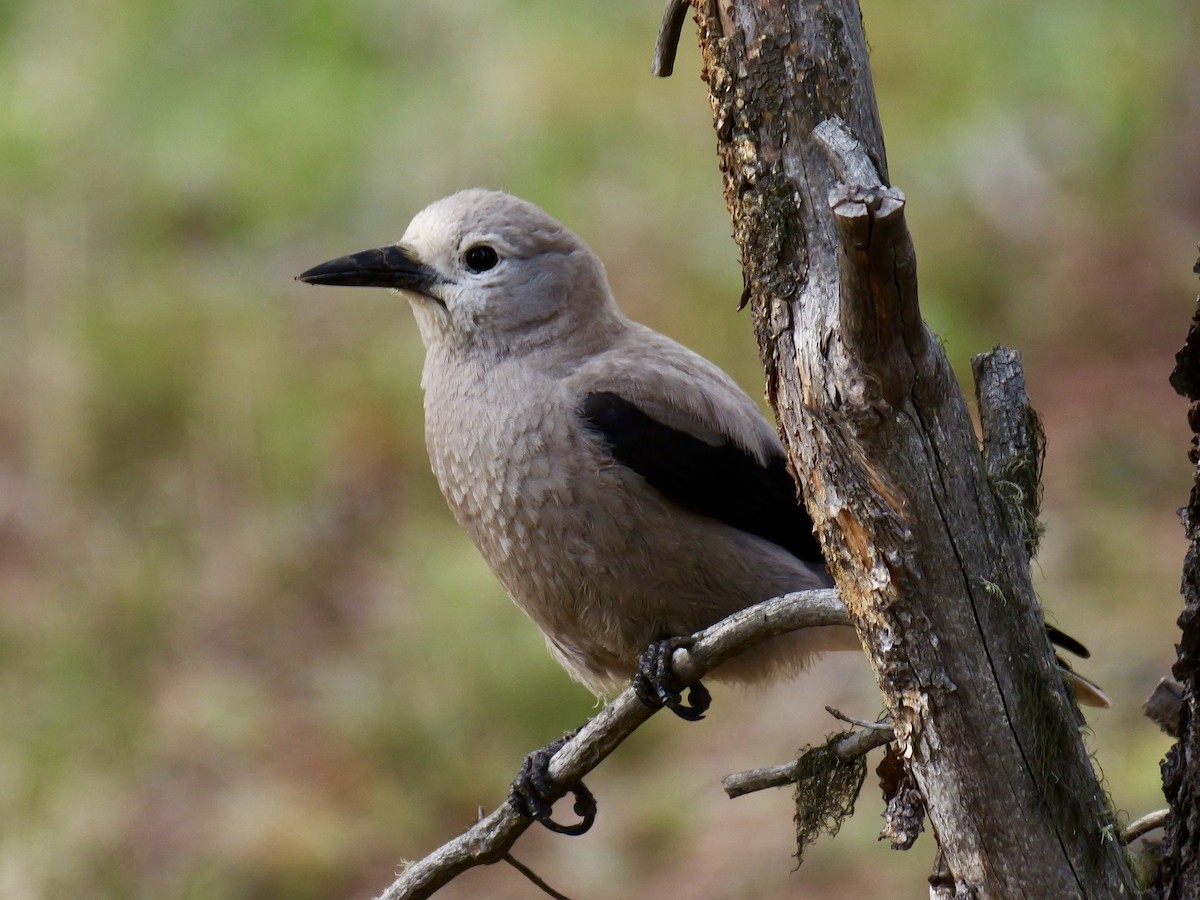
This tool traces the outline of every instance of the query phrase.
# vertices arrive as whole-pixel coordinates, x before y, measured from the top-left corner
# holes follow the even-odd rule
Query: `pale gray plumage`
[[[807,563],[772,541],[682,507],[614,458],[612,450],[579,412],[585,398],[598,392],[615,393],[657,422],[716,447],[731,443],[764,467],[784,454],[776,433],[749,397],[720,369],[685,347],[625,317],[616,306],[599,259],[577,237],[531,203],[498,192],[470,189],[436,202],[418,214],[396,246],[332,261],[300,277],[319,283],[387,285],[402,288],[414,312],[427,352],[423,375],[427,445],[435,476],[452,511],[511,596],[542,630],[554,655],[578,679],[599,693],[632,676],[638,656],[653,639],[692,633],[747,605],[790,591],[831,585],[820,561]],[[858,646],[850,628],[823,628],[784,636],[716,671],[714,677],[745,681],[802,666],[815,650]],[[498,262],[484,271],[473,271],[464,254],[480,246],[494,249]]]
[[[623,316],[614,301],[601,263],[580,239],[535,205],[504,193],[474,189],[437,201],[415,216],[399,243],[329,261],[298,276],[309,283],[392,287],[406,294],[427,350],[423,376],[427,445],[433,470],[449,506],[515,602],[537,623],[555,657],[579,680],[601,694],[633,675],[639,656],[653,640],[689,635],[746,606],[787,592],[833,585],[786,467],[782,444],[753,401],[719,368],[683,346]],[[859,647],[850,627],[826,627],[783,635],[716,669],[715,678],[750,682],[803,667],[815,651]],[[1108,706],[1104,692],[1060,661],[1082,704]],[[1050,641],[1086,658],[1087,648],[1053,628]]]

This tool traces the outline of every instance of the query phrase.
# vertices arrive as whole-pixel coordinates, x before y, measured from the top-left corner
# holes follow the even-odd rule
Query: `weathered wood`
[[[1200,300],[1183,348],[1178,353],[1170,384],[1190,402],[1188,418],[1193,434],[1189,457],[1195,468],[1195,478],[1188,505],[1181,514],[1190,545],[1184,563],[1182,585],[1184,608],[1178,619],[1181,634],[1172,673],[1182,686],[1182,698],[1177,723],[1177,740],[1162,763],[1163,789],[1170,807],[1163,840],[1162,859],[1154,887],[1154,896],[1172,900],[1200,898]],[[1199,260],[1193,270],[1200,275]]]
[[[1142,706],[1143,714],[1157,724],[1163,732],[1173,737],[1178,735],[1181,721],[1185,692],[1183,684],[1172,678],[1162,678]]]
[[[983,459],[992,488],[1006,500],[1008,510],[1014,514],[1027,555],[1032,559],[1036,554],[1042,533],[1039,521],[1042,476],[1045,448],[1045,435],[1039,418],[1031,405],[1026,389],[1020,352],[1004,347],[999,347],[973,358],[972,364],[983,442]]]
[[[890,187],[858,4],[852,0],[697,0],[700,40],[725,188],[767,382],[767,390],[832,571],[871,661],[954,882],[979,897],[1134,896],[1131,876],[1111,832],[1111,818],[1083,747],[1045,635],[1020,536],[991,490],[964,400],[943,351],[919,318],[915,260],[903,215],[904,196]],[[847,123],[846,134],[814,138],[816,126],[836,117]]]

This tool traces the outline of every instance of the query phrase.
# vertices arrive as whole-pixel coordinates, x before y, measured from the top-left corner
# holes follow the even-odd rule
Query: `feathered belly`
[[[481,467],[479,453],[445,452],[439,481],[454,513],[514,601],[536,622],[557,657],[577,678],[595,689],[631,675],[637,657],[650,641],[669,635],[690,634],[741,608],[786,591],[818,586],[822,582],[789,553],[763,540],[677,508],[648,489],[639,476],[612,463],[581,442],[563,459],[551,460],[537,438],[512,443],[509,453],[491,456],[497,462]]]

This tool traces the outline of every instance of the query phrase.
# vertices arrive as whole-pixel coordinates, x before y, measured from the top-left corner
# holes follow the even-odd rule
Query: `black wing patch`
[[[578,410],[587,427],[603,437],[616,461],[642,476],[652,486],[677,505],[778,544],[803,561],[822,565],[824,560],[813,532],[813,524],[799,499],[783,455],[772,457],[764,468],[750,453],[730,441],[717,447],[656,420],[629,401],[612,392],[596,392],[585,396]]]

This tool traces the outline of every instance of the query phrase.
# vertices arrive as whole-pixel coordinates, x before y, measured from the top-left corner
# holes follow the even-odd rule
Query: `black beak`
[[[297,280],[312,284],[328,285],[385,287],[427,294],[429,289],[440,280],[438,274],[431,268],[411,257],[397,245],[389,245],[384,247],[358,252],[329,261],[309,269],[298,276]]]

